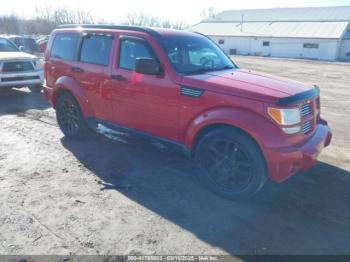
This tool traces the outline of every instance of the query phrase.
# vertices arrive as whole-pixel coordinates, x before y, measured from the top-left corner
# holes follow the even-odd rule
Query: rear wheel
[[[246,198],[251,196],[260,190],[267,180],[267,172],[264,158],[258,145],[247,135],[238,129],[227,127],[223,127],[214,130],[208,133],[200,140],[195,152],[195,161],[197,168],[197,174],[199,179],[202,184],[215,193],[221,196],[229,199]]]
[[[86,121],[81,112],[79,105],[75,99],[72,95],[68,93],[64,93],[58,97],[56,104],[56,116],[58,124],[63,133],[68,137],[73,138],[80,138],[88,133],[88,127]]]
[[[34,93],[40,93],[42,89],[42,86],[40,85],[33,85],[29,86],[30,91]]]

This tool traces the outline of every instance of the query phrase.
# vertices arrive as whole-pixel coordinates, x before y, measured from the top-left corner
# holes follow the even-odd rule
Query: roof
[[[57,28],[62,29],[77,28],[96,29],[118,30],[121,30],[134,31],[146,33],[156,37],[160,35],[154,30],[150,28],[146,27],[133,26],[123,25],[119,25],[99,24],[69,24],[67,25],[61,25]]]
[[[155,37],[158,37],[168,35],[191,35],[192,33],[187,31],[171,29],[160,28],[148,27],[135,26],[123,25],[98,24],[72,24],[70,25],[62,25],[57,28],[60,29],[70,29],[74,28],[79,29],[79,28],[88,29],[117,30],[133,31],[138,32],[146,33]]]
[[[243,23],[241,32],[241,23],[226,23],[228,22],[221,23],[204,22],[191,27],[190,31],[201,33],[210,36],[241,36],[272,37],[314,38],[326,38],[328,39],[341,38],[349,23],[350,22],[259,22]]]
[[[343,37],[345,39],[350,39],[350,22],[346,32],[345,33]]]
[[[284,8],[262,9],[234,10],[230,10],[224,11],[216,15],[215,18],[209,19],[206,21],[222,21],[241,22],[242,18],[242,14],[244,22],[267,22],[290,21],[350,21],[350,6],[337,6],[335,7],[318,7],[296,8]]]

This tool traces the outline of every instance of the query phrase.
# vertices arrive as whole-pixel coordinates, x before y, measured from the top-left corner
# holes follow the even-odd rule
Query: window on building
[[[268,41],[263,41],[263,46],[268,47],[270,46],[270,42]]]
[[[51,51],[51,57],[52,57],[65,60],[74,60],[77,49],[79,39],[79,35],[77,34],[59,34],[55,37]]]
[[[315,43],[304,43],[303,46],[303,48],[312,48],[316,49],[319,48],[319,44]]]
[[[119,67],[124,69],[131,70],[135,70],[135,67],[136,59],[141,57],[144,58],[152,58],[156,60],[157,60],[152,49],[146,41],[135,39],[123,39],[121,43],[120,52]]]
[[[221,39],[217,42],[221,45],[223,45],[225,42],[225,40],[223,39]]]
[[[102,65],[108,66],[109,62],[110,52],[111,52],[112,40],[113,40],[111,36],[103,35],[88,35],[84,37],[84,38],[81,50],[80,61],[87,63]]]

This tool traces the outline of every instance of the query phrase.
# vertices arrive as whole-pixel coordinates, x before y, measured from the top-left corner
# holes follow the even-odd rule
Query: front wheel
[[[56,116],[58,124],[63,133],[68,137],[76,139],[82,137],[88,133],[88,127],[85,119],[81,112],[79,105],[75,99],[72,95],[68,93],[64,93],[58,97],[56,104]]]
[[[195,152],[195,161],[197,168],[197,176],[202,184],[215,193],[225,198],[233,200],[239,198],[246,198],[252,196],[261,189],[267,180],[267,171],[265,161],[260,149],[256,142],[243,132],[237,129],[228,127],[222,127],[214,130],[208,133],[200,140]]]

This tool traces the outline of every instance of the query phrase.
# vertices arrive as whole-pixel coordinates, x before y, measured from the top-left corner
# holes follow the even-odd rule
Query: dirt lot
[[[282,184],[268,184],[264,191],[251,200],[237,203],[221,199],[201,188],[193,177],[193,167],[183,156],[167,148],[133,139],[122,133],[115,141],[98,135],[83,141],[71,141],[63,137],[55,121],[54,112],[40,95],[30,93],[25,89],[0,93],[0,254],[166,254],[350,254],[350,118],[350,64],[258,58],[236,57],[235,61],[242,67],[254,69],[320,85],[322,94],[322,114],[329,121],[334,133],[333,144],[323,152],[316,167],[304,174],[299,175]]]

